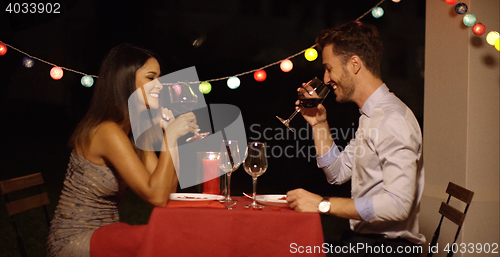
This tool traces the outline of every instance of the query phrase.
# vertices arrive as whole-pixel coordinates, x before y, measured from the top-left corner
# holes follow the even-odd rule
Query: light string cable
[[[62,69],[73,72],[78,74],[91,76],[97,78],[99,77],[95,75],[93,75],[85,74],[85,73],[57,65],[44,60],[34,56],[30,55],[29,54],[18,49],[4,42],[0,41],[0,43],[2,43],[11,48],[29,57],[30,58],[40,61],[47,64],[51,65],[55,67],[59,67]]]
[[[212,79],[200,81],[188,82],[186,83],[193,84],[197,84],[203,82],[212,82],[224,80],[228,79],[232,77],[238,77],[252,73],[253,73],[259,70],[263,70],[270,67],[278,64],[287,59],[291,59],[303,53],[309,49],[316,46],[315,44],[311,46],[283,59],[255,69],[240,73],[235,75]],[[47,64],[55,67],[59,67],[62,69],[76,73],[81,75],[94,77],[95,79],[99,77],[95,75],[91,75],[75,70],[57,65],[39,58],[31,55],[14,47],[13,46],[2,41],[0,41],[2,43],[8,47],[25,55],[31,58]],[[386,0],[382,0],[362,15],[355,20],[358,21],[364,17],[368,14],[375,8],[381,4]],[[171,85],[175,83],[161,83],[164,85]]]
[[[245,72],[240,73],[232,76],[228,76],[219,78],[200,81],[191,82],[187,82],[187,83],[192,84],[197,84],[203,82],[212,82],[229,79],[229,78],[234,77],[238,77],[252,73],[253,73],[259,70],[263,70],[269,67],[276,65],[280,63],[284,60],[291,59],[303,53],[309,49],[315,47],[316,45],[314,44],[308,48],[304,49],[301,51],[285,58],[283,59],[264,66]],[[355,20],[358,21],[364,17],[368,14],[375,8],[381,4],[386,1],[384,0],[379,1],[377,4],[362,15]],[[174,83],[161,83],[164,85],[172,85],[176,83]]]

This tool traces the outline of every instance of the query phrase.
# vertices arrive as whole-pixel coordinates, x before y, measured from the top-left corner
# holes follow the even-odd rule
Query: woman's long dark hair
[[[90,144],[95,131],[100,124],[106,121],[112,121],[124,126],[130,126],[128,107],[128,99],[136,89],[136,71],[142,67],[150,57],[158,59],[152,52],[129,44],[120,44],[112,49],[105,58],[100,68],[91,103],[88,111],[76,128],[70,140],[70,147],[81,147],[84,153]]]

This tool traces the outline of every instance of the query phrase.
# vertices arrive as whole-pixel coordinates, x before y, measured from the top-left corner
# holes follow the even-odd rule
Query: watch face
[[[324,201],[320,202],[320,203],[318,207],[319,211],[323,213],[327,213],[329,211],[330,207],[330,202],[328,201]]]

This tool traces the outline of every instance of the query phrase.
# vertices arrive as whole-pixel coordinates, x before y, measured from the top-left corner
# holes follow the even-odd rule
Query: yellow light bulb
[[[486,39],[487,43],[491,45],[495,45],[495,41],[499,38],[500,38],[500,33],[496,31],[492,31],[488,33]]]
[[[498,38],[499,39],[496,39],[495,43],[495,47],[499,52],[500,50],[500,38]]]
[[[306,60],[310,61],[314,61],[317,57],[318,55],[317,51],[313,48],[310,48],[305,51],[305,56]]]
[[[208,82],[201,82],[199,86],[199,91],[203,93],[204,94],[206,94],[210,93],[210,92],[212,88],[211,84]]]

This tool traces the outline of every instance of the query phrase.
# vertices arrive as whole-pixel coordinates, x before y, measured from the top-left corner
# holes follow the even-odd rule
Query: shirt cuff
[[[356,210],[360,216],[364,221],[368,221],[375,213],[373,205],[373,198],[370,196],[364,196],[366,197],[355,198],[354,201],[355,206]]]
[[[340,152],[338,149],[338,148],[335,143],[333,143],[328,152],[321,156],[319,156],[316,158],[317,162],[317,166],[320,168],[322,168],[329,165],[335,161],[340,154]]]

